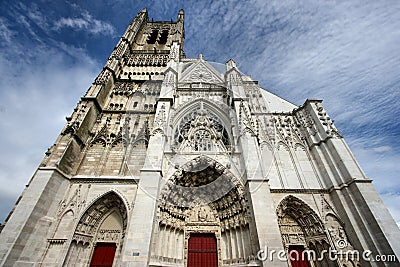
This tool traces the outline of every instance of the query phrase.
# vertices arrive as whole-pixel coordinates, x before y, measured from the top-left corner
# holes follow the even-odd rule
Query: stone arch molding
[[[319,236],[324,237],[325,233],[324,226],[322,221],[314,210],[307,204],[302,200],[292,195],[288,195],[280,203],[277,208],[278,224],[286,214],[296,221],[303,231],[306,238]]]
[[[187,208],[195,206],[200,206],[208,204],[220,199],[230,192],[234,188],[239,195],[244,195],[244,186],[241,180],[231,173],[228,168],[221,164],[217,161],[205,155],[201,155],[187,162],[183,165],[172,175],[168,178],[160,194],[159,201],[163,204],[168,204],[179,207]]]
[[[113,212],[117,211],[121,217],[122,223],[122,227],[121,238],[123,238],[127,226],[128,212],[130,209],[126,202],[125,198],[120,196],[120,194],[114,190],[111,190],[104,193],[97,197],[88,204],[87,208],[83,211],[77,224],[74,233],[73,240],[91,243],[91,237],[95,237],[99,226],[104,219]]]
[[[217,224],[221,231],[248,226],[250,218],[248,207],[248,202],[244,186],[241,180],[235,176],[224,166],[218,162],[206,156],[202,155],[190,161],[183,165],[171,176],[167,180],[160,193],[158,200],[157,218],[160,224],[167,225],[177,228],[183,229],[187,226],[188,220],[192,220],[193,216],[193,210],[197,210],[201,213],[205,210],[201,207],[206,207],[208,219],[213,218],[213,222]],[[201,221],[200,215],[198,222]]]
[[[152,253],[152,259],[162,262],[177,263],[185,264],[187,260],[188,246],[188,239],[192,233],[208,233],[215,234],[217,242],[219,266],[233,264],[247,264],[250,256],[256,254],[251,245],[250,222],[251,218],[248,201],[242,181],[235,176],[224,166],[215,160],[203,155],[201,155],[185,163],[168,178],[159,195],[157,209],[157,226],[153,240],[155,244]],[[172,251],[165,248],[169,246],[177,249]]]
[[[277,207],[278,223],[281,232],[282,240],[286,249],[291,245],[301,245],[305,248],[315,252],[318,257],[325,251],[332,249],[345,253],[353,249],[345,231],[343,223],[336,215],[331,212],[326,213],[323,217],[324,222],[311,207],[302,200],[290,194],[284,198]],[[314,261],[314,265],[318,267],[333,266],[338,266],[340,261],[340,266],[346,266],[350,264],[355,267],[359,260],[343,257],[335,261],[328,261],[326,258],[321,261]]]
[[[208,110],[213,113],[220,118],[227,128],[231,123],[230,114],[230,110],[229,106],[224,103],[218,103],[218,105],[205,98],[197,98],[197,99],[184,103],[174,109],[178,111],[172,114],[170,120],[170,125],[175,126],[186,114],[191,112],[201,107]]]
[[[60,223],[56,231],[55,237],[50,242],[43,257],[43,266],[58,264],[65,266],[87,266],[97,242],[111,242],[116,244],[117,250],[115,257],[118,261],[126,231],[128,218],[128,209],[124,199],[115,190],[111,190],[102,194],[89,203],[79,217],[78,221],[73,223],[74,219],[71,214],[64,223]]]
[[[118,190],[114,188],[111,188],[111,189],[100,194],[99,194],[90,201],[89,201],[87,205],[81,214],[81,216],[96,202],[100,199],[107,195],[112,194],[114,194],[118,196],[124,204],[127,211],[131,210],[131,206],[125,196]]]
[[[278,218],[278,224],[281,234],[282,242],[288,254],[291,246],[301,246],[305,249],[310,249],[314,251],[320,256],[322,250],[329,248],[327,236],[326,237],[322,221],[314,210],[302,200],[292,195],[288,195],[280,202],[276,210]],[[318,267],[327,266],[332,267],[337,265],[329,265],[329,262],[317,262],[323,265],[312,265]]]
[[[128,209],[123,199],[114,191],[108,191],[91,202],[82,214],[76,226],[64,263],[68,266],[75,264],[79,266],[81,264],[88,264],[88,260],[91,259],[91,255],[97,242],[112,242],[116,244],[117,248],[115,259],[119,259],[119,255],[121,251],[127,225],[128,217]],[[107,220],[112,222],[107,224]]]
[[[230,152],[234,144],[233,135],[231,131],[231,122],[229,109],[222,110],[222,109],[206,99],[197,99],[189,103],[183,105],[185,106],[179,108],[177,113],[172,115],[170,120],[172,141],[171,146],[175,151],[187,152],[194,151],[217,151],[221,152],[226,151]],[[225,105],[221,103],[220,106]]]

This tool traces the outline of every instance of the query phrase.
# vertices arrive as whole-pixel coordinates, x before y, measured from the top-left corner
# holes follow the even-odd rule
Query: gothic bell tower
[[[87,266],[98,249],[115,252],[114,266],[119,266],[126,258],[147,262],[147,254],[150,244],[151,231],[144,231],[152,228],[154,205],[151,198],[147,201],[146,196],[157,186],[160,174],[160,167],[146,161],[148,146],[153,146],[155,150],[160,150],[156,142],[151,142],[151,131],[160,98],[160,92],[168,62],[173,58],[178,59],[184,57],[183,47],[184,39],[184,12],[180,9],[176,21],[157,21],[149,20],[147,10],[143,9],[132,21],[111,54],[101,72],[79,102],[55,142],[47,151],[43,160],[10,214],[0,235],[0,266],[19,266],[28,262],[46,266]],[[143,203],[134,205],[135,200]],[[127,230],[134,225],[128,235]]]

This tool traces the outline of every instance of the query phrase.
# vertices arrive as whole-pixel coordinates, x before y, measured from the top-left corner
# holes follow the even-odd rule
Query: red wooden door
[[[292,267],[309,267],[308,261],[306,257],[306,254],[303,254],[304,248],[305,247],[299,246],[289,246],[289,256],[290,262]]]
[[[188,250],[188,267],[218,267],[217,252],[217,246],[216,239],[214,234],[191,234],[189,239]]]
[[[97,243],[95,248],[93,254],[91,262],[90,267],[112,267],[116,249],[116,244],[114,243]]]

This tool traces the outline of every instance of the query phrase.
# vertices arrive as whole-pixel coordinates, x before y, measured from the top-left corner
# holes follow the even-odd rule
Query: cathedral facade
[[[325,110],[321,100],[308,100],[301,106],[294,105],[260,87],[256,81],[240,72],[232,59],[225,64],[207,62],[200,54],[198,58],[186,58],[184,52],[184,12],[179,10],[176,22],[149,21],[146,8],[135,17],[118,43],[100,74],[79,102],[54,144],[48,149],[43,160],[10,214],[0,235],[0,265],[5,266],[139,266],[338,266],[342,267],[369,266],[399,266],[400,246],[400,231],[372,185],[361,169],[342,136]],[[388,257],[386,261],[376,261],[378,256]]]

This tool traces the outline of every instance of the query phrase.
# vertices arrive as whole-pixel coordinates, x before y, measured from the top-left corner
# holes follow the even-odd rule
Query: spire
[[[237,69],[236,63],[231,59],[229,59],[229,60],[226,64],[227,71],[228,71],[233,68]]]
[[[182,8],[178,13],[177,21],[176,26],[176,33],[177,33],[174,38],[174,41],[178,41],[178,42],[180,45],[181,52],[180,54],[184,56],[183,48],[184,40],[184,11]]]
[[[183,21],[184,19],[184,10],[182,9],[180,9],[178,15],[178,21]]]

